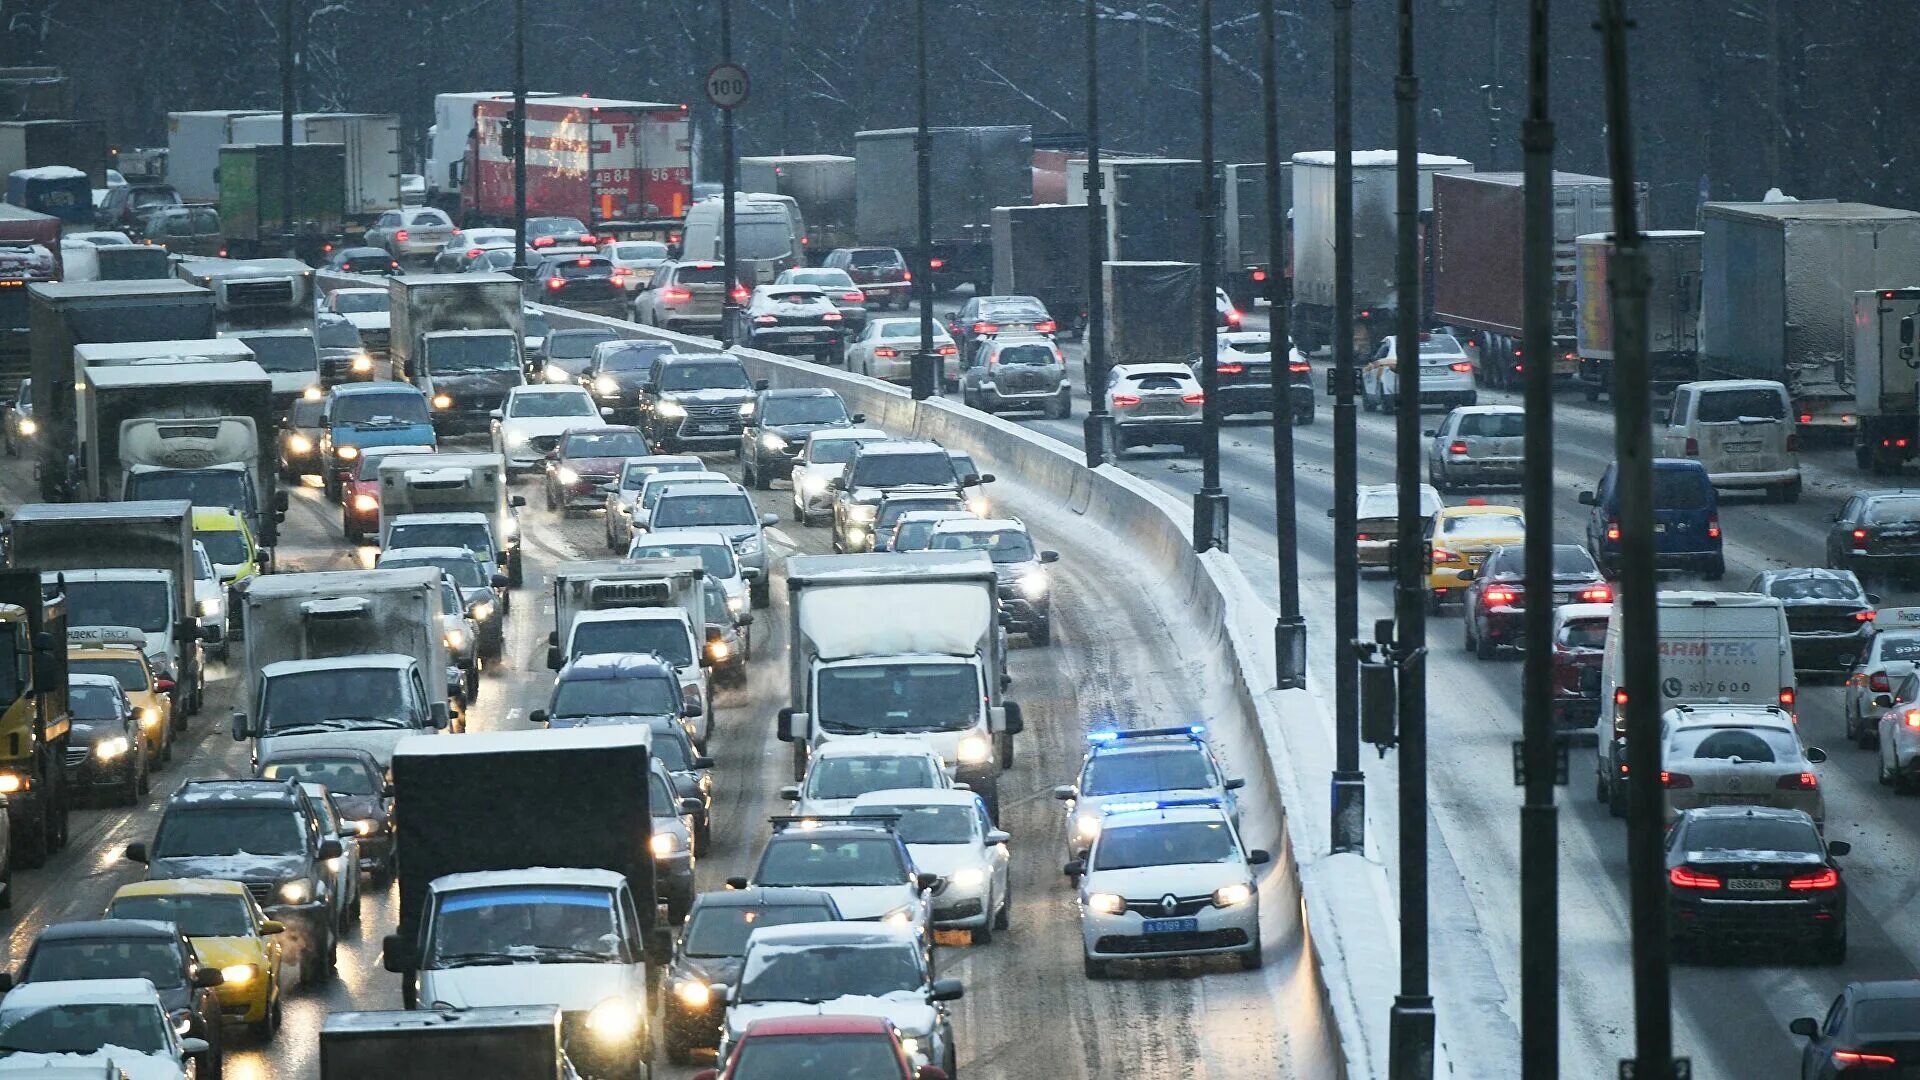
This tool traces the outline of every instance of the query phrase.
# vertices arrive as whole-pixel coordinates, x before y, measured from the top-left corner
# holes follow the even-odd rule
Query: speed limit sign
[[[723,109],[733,109],[743,104],[749,96],[750,82],[747,72],[737,64],[723,63],[712,68],[707,74],[705,82],[706,94],[712,104]]]

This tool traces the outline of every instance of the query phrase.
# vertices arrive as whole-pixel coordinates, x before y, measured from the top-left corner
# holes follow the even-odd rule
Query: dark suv
[[[287,927],[300,962],[302,982],[313,982],[334,970],[339,929],[328,887],[330,876],[324,863],[345,855],[340,841],[323,838],[321,820],[298,781],[290,778],[187,780],[168,798],[152,845],[136,842],[126,846],[127,858],[148,865],[148,879],[213,878],[241,881],[266,914]]]
[[[839,248],[829,253],[821,266],[845,270],[866,295],[868,304],[884,309],[890,306],[906,308],[913,297],[911,274],[904,256],[896,248]]]
[[[597,344],[579,376],[580,382],[586,387],[598,406],[614,410],[607,419],[616,424],[633,424],[639,421],[639,393],[660,357],[676,352],[676,348],[671,342],[647,339],[618,339]]]
[[[530,301],[561,305],[575,309],[611,315],[624,314],[625,292],[613,279],[613,263],[604,256],[579,254],[547,257],[537,264],[526,286],[526,298]]]
[[[130,184],[122,187],[109,189],[95,212],[95,227],[108,230],[123,230],[138,225],[151,212],[167,207],[184,205],[182,198],[172,186],[163,184]]]
[[[850,416],[839,394],[828,388],[785,388],[776,390],[762,389],[746,411],[739,448],[745,483],[758,490],[766,490],[773,479],[791,479],[795,461],[805,445],[809,432],[832,427],[846,427],[865,422],[863,414]]]
[[[756,388],[738,358],[718,352],[664,356],[657,359],[639,393],[640,424],[659,453],[670,453],[686,448],[721,449],[739,440],[744,425],[743,406],[752,400]]]

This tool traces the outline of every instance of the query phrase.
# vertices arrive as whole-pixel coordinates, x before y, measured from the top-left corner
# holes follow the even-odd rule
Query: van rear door
[[[1732,479],[1741,474],[1785,472],[1795,467],[1788,445],[1791,432],[1785,388],[1777,385],[1740,384],[1723,388],[1696,388],[1695,422],[1692,426],[1693,438],[1697,441],[1699,458],[1712,476]]]
[[[1792,709],[1795,686],[1782,609],[1776,604],[1723,604],[1703,595],[1690,602],[1661,604],[1659,650],[1663,709],[1679,704],[1722,703],[1780,705]]]

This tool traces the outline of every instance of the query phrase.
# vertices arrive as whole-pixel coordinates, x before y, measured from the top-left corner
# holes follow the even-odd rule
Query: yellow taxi
[[[1430,518],[1426,533],[1428,544],[1428,606],[1431,611],[1463,594],[1469,582],[1460,576],[1466,571],[1477,571],[1493,547],[1523,542],[1525,537],[1524,512],[1518,507],[1485,503],[1479,499],[1471,499],[1464,505],[1443,507]]]
[[[262,572],[260,549],[252,536],[244,516],[228,507],[197,507],[193,510],[194,538],[202,542],[221,584],[230,586]]]
[[[251,1035],[268,1038],[279,1026],[282,1009],[282,944],[274,938],[285,931],[281,923],[266,917],[242,883],[206,878],[141,881],[124,885],[113,895],[104,917],[174,921],[189,938],[201,963],[221,969],[224,980],[218,989],[222,1016],[228,1022],[245,1023]]]
[[[68,673],[104,675],[116,678],[135,712],[150,762],[170,761],[176,728],[172,714],[172,681],[156,677],[145,654],[145,635],[135,627],[70,627],[68,635]]]

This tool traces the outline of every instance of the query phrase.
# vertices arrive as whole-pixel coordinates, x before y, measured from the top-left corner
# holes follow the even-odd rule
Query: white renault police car
[[[1235,791],[1244,786],[1244,779],[1228,778],[1206,741],[1204,724],[1129,730],[1097,730],[1088,734],[1089,747],[1076,784],[1055,786],[1053,796],[1066,804],[1066,857],[1083,858],[1098,833],[1106,804],[1181,798],[1214,798],[1225,807],[1236,828],[1240,822]]]

